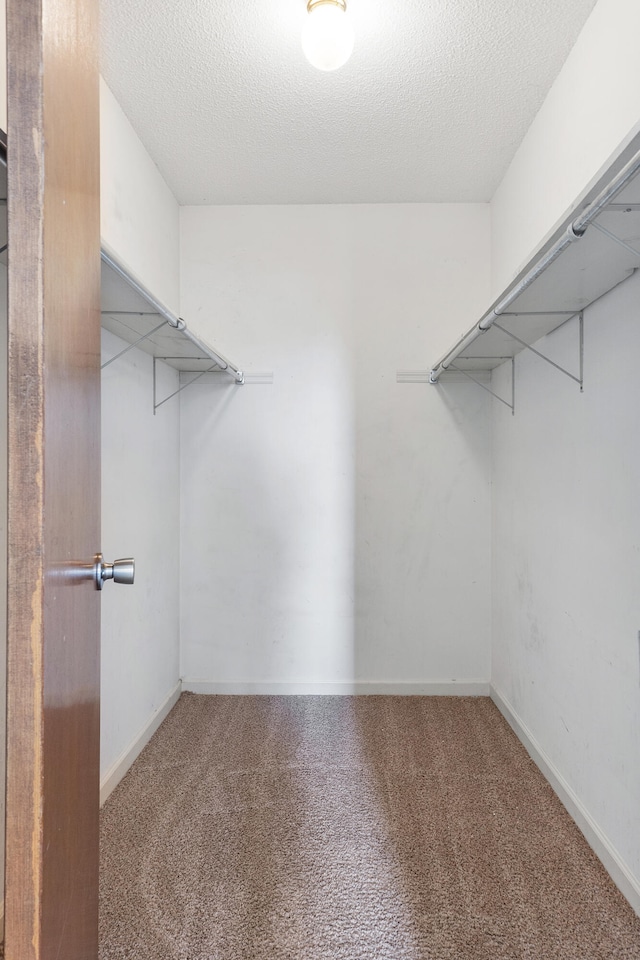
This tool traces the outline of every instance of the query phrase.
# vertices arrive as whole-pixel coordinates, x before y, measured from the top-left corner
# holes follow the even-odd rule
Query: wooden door
[[[97,957],[99,764],[99,595],[92,577],[92,559],[99,549],[100,431],[99,328],[99,125],[96,0],[7,0],[8,87],[9,340],[8,347],[9,408],[7,818],[5,951],[8,960],[93,960]]]

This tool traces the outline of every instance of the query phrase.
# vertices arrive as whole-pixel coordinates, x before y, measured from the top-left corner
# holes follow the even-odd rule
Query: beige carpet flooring
[[[101,960],[492,960],[603,960],[613,958],[640,960],[640,921],[622,898],[549,787],[493,705],[485,698],[357,697],[207,697],[185,694],[102,810]]]

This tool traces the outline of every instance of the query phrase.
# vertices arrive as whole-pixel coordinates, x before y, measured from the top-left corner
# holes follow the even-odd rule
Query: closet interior
[[[517,475],[518,464],[532,457],[537,463],[546,444],[551,453],[544,476],[545,490],[557,485],[552,464],[557,444],[565,457],[572,445],[571,430],[579,430],[588,445],[591,429],[584,417],[601,430],[596,406],[602,402],[603,377],[612,364],[599,344],[608,337],[606,320],[599,313],[625,314],[614,298],[632,296],[640,259],[640,138],[633,137],[580,195],[540,247],[474,326],[427,371],[398,370],[404,359],[400,341],[390,347],[383,330],[378,343],[355,361],[347,343],[344,362],[356,384],[355,407],[343,406],[346,418],[389,417],[391,426],[416,415],[424,388],[407,385],[430,383],[437,386],[427,403],[440,404],[447,413],[431,443],[433,456],[451,457],[446,445],[459,433],[463,443],[453,457],[463,457],[468,483],[445,517],[446,533],[432,526],[433,543],[441,544],[440,564],[449,589],[441,610],[431,596],[431,622],[450,637],[433,676],[424,678],[423,667],[399,648],[389,661],[379,654],[377,677],[374,657],[363,652],[365,643],[375,646],[380,634],[362,619],[343,633],[345,647],[351,645],[346,662],[332,657],[330,647],[278,672],[278,647],[289,628],[298,637],[299,624],[279,621],[280,639],[274,633],[267,587],[277,593],[280,586],[269,581],[268,568],[290,571],[277,554],[260,558],[267,542],[256,527],[269,522],[269,490],[259,472],[272,466],[249,448],[250,420],[262,418],[263,444],[278,444],[272,417],[284,416],[285,406],[312,376],[306,358],[296,371],[286,351],[279,371],[276,347],[264,348],[272,334],[257,333],[261,351],[245,344],[253,363],[234,365],[205,343],[219,328],[232,336],[238,324],[225,313],[245,309],[251,301],[238,299],[235,276],[223,276],[229,263],[236,270],[241,248],[247,259],[245,269],[270,269],[249,248],[242,230],[254,230],[256,251],[262,251],[263,236],[276,225],[258,210],[236,217],[226,210],[212,221],[220,237],[210,242],[203,211],[184,210],[182,226],[182,301],[189,316],[207,318],[201,332],[196,318],[188,322],[195,335],[185,341],[182,322],[106,251],[103,255],[103,325],[109,334],[102,364],[106,399],[102,420],[109,435],[110,397],[120,389],[116,371],[120,362],[135,366],[147,417],[175,417],[162,428],[172,433],[171,448],[182,464],[179,478],[174,476],[171,556],[181,547],[179,614],[172,608],[182,644],[172,675],[165,680],[166,699],[151,698],[152,720],[132,747],[120,737],[121,752],[111,746],[102,797],[105,799],[176,701],[180,690],[209,694],[402,693],[491,695],[547,776],[632,904],[636,902],[632,869],[601,838],[568,776],[552,761],[521,714],[535,702],[526,685],[538,683],[536,657],[544,649],[542,617],[534,607],[533,565],[548,562],[536,555],[528,557],[526,539],[512,544],[510,536],[525,536],[518,510],[532,509],[528,483],[536,480],[533,470],[526,482]],[[461,603],[453,618],[463,617],[467,606],[477,625],[487,620],[490,582],[468,585],[473,570],[491,567],[494,580],[493,620],[494,628],[493,663],[476,649],[492,650],[490,638],[457,650],[451,619],[458,587]],[[120,689],[128,681],[110,666],[110,647],[117,649],[121,673],[129,670],[143,612],[139,611],[118,621],[114,612],[103,607],[103,656]],[[271,364],[277,369],[268,382],[277,386],[285,379],[293,382],[281,402],[270,392],[233,399],[245,376],[251,383],[251,366]],[[381,455],[358,436],[356,422],[356,480],[364,486],[360,496],[373,498],[379,510],[384,502],[370,472]],[[287,239],[272,253],[274,262],[294,257],[287,234],[297,238],[300,224],[294,211],[278,213],[279,227]],[[356,505],[356,550],[367,551],[357,536],[382,535],[379,518],[364,517],[364,503]],[[468,529],[452,527],[453,512],[466,511],[471,498],[485,520],[467,512]],[[388,629],[396,602],[395,595],[386,607],[380,598],[371,602]],[[580,526],[591,509],[584,481],[576,478],[585,513],[565,521]],[[283,469],[305,473],[283,434],[281,455],[293,458]],[[428,464],[417,461],[420,480],[440,498]],[[620,734],[615,722],[599,726],[609,751]],[[276,471],[273,481],[282,483],[294,518],[296,507],[287,478]],[[525,660],[519,669],[532,671],[529,682],[512,669],[519,643]],[[428,531],[418,529],[410,550],[428,549]],[[105,477],[114,477],[117,463],[107,451],[103,467]],[[389,433],[381,442],[389,458],[400,456]],[[362,210],[364,232],[380,229],[369,211]],[[396,611],[397,636],[405,637],[409,629],[400,610]],[[591,667],[584,664],[584,682],[593,683],[599,654]],[[431,243],[448,228],[436,223],[424,242]],[[418,358],[414,342],[409,349],[413,362],[428,361],[428,345]],[[383,561],[370,554],[368,564],[380,563],[377,575],[389,576]],[[357,583],[371,585],[355,557]],[[575,551],[576,530],[570,530],[569,542],[558,549]],[[111,481],[106,478],[103,487],[108,517]],[[272,652],[273,663],[260,660],[259,646]],[[181,394],[172,412],[157,407]],[[513,443],[530,444],[514,457],[508,451]],[[622,699],[633,713],[633,691],[626,690]],[[313,370],[315,375],[332,380],[327,366]],[[387,465],[378,468],[389,482],[396,476]],[[400,544],[387,533],[386,544],[392,553]],[[266,578],[261,587],[246,583],[252,576]],[[159,370],[165,378],[161,400],[157,383]],[[554,711],[542,696],[536,709]],[[546,418],[544,426],[533,421],[536,409]],[[474,450],[476,474],[471,471],[468,449]],[[204,503],[203,497],[218,505],[223,517]],[[163,604],[176,584],[166,581]],[[103,705],[106,717],[113,708],[108,694]],[[494,591],[505,588],[505,609]],[[445,239],[445,258],[457,241]],[[302,566],[305,544],[293,560]],[[307,646],[313,646],[313,623],[307,633]],[[153,643],[149,644],[148,663],[156,659]],[[280,500],[275,513],[287,524]],[[398,521],[400,506],[391,506],[392,518]],[[554,494],[561,505],[571,493]],[[130,517],[129,530],[133,534],[138,518]],[[635,656],[635,639],[624,656]],[[394,210],[394,230],[403,222]],[[247,637],[252,631],[258,636],[253,647]],[[292,331],[286,324],[279,345]],[[408,227],[419,232],[425,225],[419,222]],[[371,382],[379,376],[385,387],[379,388]],[[158,483],[158,471],[145,482]],[[610,321],[612,335],[621,324]],[[489,465],[493,438],[494,465]],[[580,702],[567,707],[581,712]],[[165,458],[169,473],[176,466]],[[403,566],[397,585],[409,568]],[[397,405],[391,414],[384,404]],[[518,483],[523,497],[518,506]],[[331,435],[328,451],[338,435]],[[308,326],[302,336],[313,336]],[[493,509],[493,527],[487,518]],[[204,452],[210,442],[213,454]]]
[[[503,910],[503,883],[521,914],[521,955],[548,949],[582,960],[587,918],[603,933],[597,958],[640,957],[640,609],[640,446],[637,441],[640,268],[640,126],[626,114],[612,134],[600,116],[606,153],[586,138],[589,161],[572,177],[559,170],[563,125],[542,110],[489,201],[467,202],[179,204],[108,85],[101,80],[101,549],[106,557],[135,556],[134,586],[106,590],[101,600],[100,801],[103,829],[102,960],[124,956],[135,928],[139,956],[209,956],[228,934],[229,956],[274,957],[291,932],[291,957],[306,956],[309,915],[331,935],[307,955],[351,958],[361,916],[370,919],[370,955],[426,957],[433,937],[441,956],[498,956],[517,926]],[[0,307],[6,343],[8,234],[6,144],[0,141]],[[7,407],[0,416],[1,576],[7,582]],[[556,88],[558,115],[570,126],[579,94],[575,83]],[[569,922],[545,915],[573,892],[582,901]],[[0,717],[6,713],[6,628],[0,658]],[[595,64],[599,44],[588,32],[576,56]],[[570,878],[569,893],[557,896],[546,864]],[[198,940],[198,922],[215,914],[214,940]],[[503,830],[529,846],[523,870]],[[467,817],[478,784],[486,823]],[[7,396],[7,353],[0,350],[0,395]],[[152,849],[145,831],[156,817],[161,844]],[[162,882],[169,874],[173,901],[163,904]],[[563,827],[555,849],[544,824]],[[0,848],[4,854],[4,792],[0,812]],[[6,626],[6,591],[1,592],[0,619]],[[604,897],[589,918],[590,894]],[[426,796],[436,812],[420,819]],[[154,811],[154,791],[169,812]],[[490,841],[499,853],[487,868]],[[385,929],[374,926],[382,903]]]

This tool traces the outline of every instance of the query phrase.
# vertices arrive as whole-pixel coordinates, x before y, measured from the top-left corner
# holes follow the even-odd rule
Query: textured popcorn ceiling
[[[467,201],[489,200],[596,1],[590,0],[347,0],[356,36],[354,55],[344,68],[329,75],[309,66],[300,48],[300,33],[306,14],[306,0],[101,0],[103,75],[181,204]]]

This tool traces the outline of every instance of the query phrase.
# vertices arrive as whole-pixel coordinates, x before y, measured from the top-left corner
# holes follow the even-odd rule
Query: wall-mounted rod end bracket
[[[587,227],[585,226],[581,228],[576,228],[575,224],[571,223],[567,228],[566,233],[568,239],[572,242],[576,241],[582,238],[586,232]]]
[[[245,383],[244,375],[243,371],[237,371],[235,375],[235,380],[237,384],[241,385]]]
[[[429,377],[429,383],[432,385],[438,385],[438,377],[436,372],[433,368],[430,372]]]
[[[493,309],[489,314],[480,321],[478,325],[478,329],[483,333],[490,329],[490,328],[498,317],[500,315]]]

